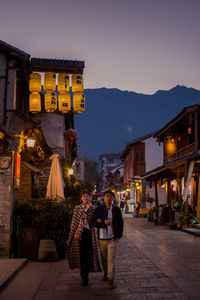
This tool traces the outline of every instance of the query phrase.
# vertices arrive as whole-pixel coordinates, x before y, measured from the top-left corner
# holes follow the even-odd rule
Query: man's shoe
[[[84,286],[88,286],[88,278],[83,278],[83,282],[82,285]]]
[[[116,289],[116,285],[114,283],[112,279],[110,280],[109,280],[108,284],[108,288],[111,289]]]
[[[107,282],[108,280],[107,274],[104,274],[103,279],[104,282]]]

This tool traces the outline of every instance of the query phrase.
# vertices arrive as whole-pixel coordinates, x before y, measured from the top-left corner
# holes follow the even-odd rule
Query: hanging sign
[[[15,169],[14,184],[15,188],[19,189],[20,187],[20,171],[21,159],[21,155],[19,153],[15,153]]]

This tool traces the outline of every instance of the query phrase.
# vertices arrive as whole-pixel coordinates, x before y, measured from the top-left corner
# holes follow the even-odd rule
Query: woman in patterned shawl
[[[89,272],[101,272],[101,265],[99,251],[97,243],[95,231],[93,226],[91,223],[93,212],[95,208],[90,204],[90,193],[87,191],[83,191],[81,194],[81,199],[82,203],[75,207],[73,214],[70,232],[68,240],[68,257],[69,265],[71,269],[80,268],[80,274],[83,280],[83,286],[88,286],[88,276]]]

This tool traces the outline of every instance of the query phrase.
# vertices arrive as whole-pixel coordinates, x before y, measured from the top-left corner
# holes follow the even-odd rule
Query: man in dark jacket
[[[117,206],[113,206],[114,193],[110,191],[106,191],[104,194],[104,199],[105,205],[96,208],[93,214],[93,223],[96,228],[98,228],[98,239],[101,255],[102,263],[104,271],[104,275],[103,280],[105,281],[109,281],[108,288],[112,289],[116,288],[114,283],[115,265],[115,257],[116,249],[118,241],[122,236],[123,232],[123,220],[122,216],[121,211]]]

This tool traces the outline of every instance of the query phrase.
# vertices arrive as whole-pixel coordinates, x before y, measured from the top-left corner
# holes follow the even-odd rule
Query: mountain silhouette
[[[87,89],[84,91],[86,98],[86,109],[84,113],[79,115],[75,115],[75,128],[78,132],[78,142],[79,156],[85,156],[92,159],[98,159],[98,155],[105,153],[116,153],[122,151],[127,142],[154,131],[161,128],[181,111],[184,107],[192,105],[200,102],[200,90],[178,85],[168,91],[160,90],[153,95],[149,95],[115,89],[100,88],[96,89]]]

